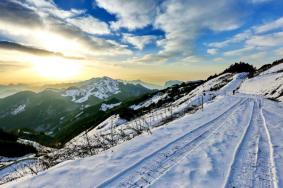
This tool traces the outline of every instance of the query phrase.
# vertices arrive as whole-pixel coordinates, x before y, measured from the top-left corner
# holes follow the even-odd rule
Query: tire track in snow
[[[243,154],[245,151],[243,150],[247,150],[248,145],[256,145],[258,140],[259,139],[255,136],[254,136],[252,141],[251,142],[250,137],[252,137],[252,129],[254,128],[252,125],[252,119],[254,115],[255,108],[255,104],[254,102],[251,115],[249,119],[249,122],[246,129],[243,134],[242,138],[239,143],[238,147],[236,148],[236,152],[234,155],[232,166],[231,166],[228,178],[227,178],[225,187],[228,188],[233,187],[237,188],[241,186],[243,186],[244,183],[247,188],[247,182],[242,182],[242,178],[243,179],[247,178],[244,176],[248,176],[248,180],[251,180],[251,173],[254,171],[244,168],[247,166],[251,167],[255,167],[257,158],[256,160],[255,156],[251,152],[247,153],[249,154],[246,158],[242,159]],[[253,153],[257,152],[256,147],[252,147],[253,151],[252,150]],[[250,165],[246,164],[244,163],[250,163]],[[245,159],[249,161],[247,161],[243,160]],[[252,182],[249,184],[252,185]]]
[[[225,124],[225,120],[229,118],[241,105],[247,101],[246,99],[241,99],[238,101],[225,111],[212,120],[208,122],[203,124],[197,128],[189,132],[173,141],[162,148],[151,154],[125,170],[101,184],[97,187],[145,187],[151,184],[159,177],[172,167],[185,156],[199,145],[208,137]]]
[[[282,116],[282,114],[278,114],[278,112],[275,112],[270,109],[263,108],[265,109],[261,110],[265,112],[263,113],[266,114],[266,112],[273,115],[274,116],[278,117],[279,118],[283,117]]]
[[[262,100],[260,100],[260,115],[262,119],[263,123],[263,131],[262,133],[264,136],[268,149],[269,166],[271,175],[271,179],[274,188],[278,188],[278,179],[276,173],[276,167],[274,159],[274,154],[273,147],[270,134],[267,126],[265,118],[263,114],[262,105]]]
[[[229,175],[227,179],[225,187],[227,188],[260,187],[272,187],[277,188],[276,182],[274,181],[275,175],[272,169],[274,167],[274,163],[272,163],[273,156],[272,151],[272,146],[270,140],[269,134],[266,126],[264,118],[261,111],[261,103],[257,102],[257,98],[254,103],[253,111],[246,129],[243,134],[243,136],[237,148],[230,171]]]

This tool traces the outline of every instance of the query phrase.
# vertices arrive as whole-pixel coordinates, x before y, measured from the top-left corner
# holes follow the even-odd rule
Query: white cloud
[[[56,19],[59,21],[74,25],[84,32],[86,32],[90,34],[108,34],[111,32],[110,31],[107,24],[106,23],[101,21],[90,15],[86,14],[85,15],[85,10],[74,9],[66,10],[59,9],[56,5],[52,0],[48,1],[44,0],[23,0],[20,4],[33,10],[38,13],[41,18]]]
[[[282,46],[283,44],[283,32],[276,32],[278,33],[274,33],[263,35],[257,35],[253,36],[249,39],[246,42],[247,45],[255,47],[271,47]]]
[[[222,48],[227,46],[231,44],[237,44],[235,43],[245,42],[252,45],[271,46],[275,46],[279,44],[277,43],[281,43],[280,37],[278,33],[270,34],[264,34],[264,33],[272,31],[276,29],[283,29],[283,17],[278,19],[262,25],[254,26],[251,28],[246,30],[246,31],[239,33],[235,35],[229,39],[223,41],[217,42],[213,42],[206,45],[209,47],[218,48]],[[279,39],[278,41],[274,41],[274,39]],[[267,41],[263,40],[267,39]]]
[[[209,0],[137,0],[114,0],[110,1],[100,0],[96,0],[96,5],[115,15],[117,20],[110,23],[110,26],[106,23],[92,16],[87,14],[85,10],[76,10],[78,9],[64,10],[60,9],[52,0],[10,0],[32,11],[38,20],[32,19],[32,15],[23,19],[17,16],[16,12],[10,13],[10,18],[0,19],[0,33],[25,44],[45,48],[49,50],[67,52],[70,54],[77,53],[84,56],[95,57],[100,59],[109,56],[114,59],[116,55],[126,56],[132,53],[128,46],[109,40],[99,38],[94,35],[110,34],[112,30],[115,34],[120,34],[119,29],[124,28],[131,30],[141,29],[150,25],[157,29],[164,31],[165,35],[163,39],[150,35],[137,36],[132,34],[121,34],[122,42],[131,44],[137,49],[142,50],[147,45],[151,43],[156,43],[161,50],[157,53],[133,59],[136,62],[166,62],[171,60],[175,62],[187,60],[193,62],[201,61],[193,53],[195,49],[194,42],[204,29],[215,33],[232,30],[239,28],[244,20],[245,10],[239,12],[236,6],[240,7],[238,2],[226,0],[220,0],[212,2]],[[282,45],[282,34],[277,33],[270,35],[258,35],[272,30],[281,28],[283,24],[283,17],[268,24],[264,24],[247,30],[234,36],[227,40],[207,44],[207,54],[214,55],[218,53],[220,49],[229,45],[243,42],[244,48],[225,52],[224,56],[232,56],[239,55],[254,48],[261,47],[268,47]],[[248,0],[257,3],[265,0]],[[32,22],[34,27],[29,27]],[[31,23],[25,25],[25,22]]]
[[[246,30],[246,31],[239,33],[235,35],[229,39],[219,42],[216,42],[210,43],[206,46],[217,48],[222,48],[234,43],[238,43],[246,40],[252,36],[252,31],[250,30]]]
[[[247,57],[248,51],[249,54],[254,53],[263,55],[259,52],[264,52],[272,50],[277,49],[283,45],[283,31],[280,29],[283,28],[283,17],[265,24],[254,26],[241,33],[239,33],[230,38],[230,39],[218,42],[215,42],[207,44],[208,47],[217,48],[223,48],[232,44],[240,44],[244,46],[238,49],[227,51],[222,54],[227,57],[234,57],[238,56],[239,57],[243,56]],[[253,57],[250,54],[249,57]],[[248,59],[251,60],[251,58]],[[257,59],[253,58],[255,60]]]
[[[237,50],[232,50],[224,52],[224,56],[239,56],[246,52],[250,51],[254,49],[253,47],[243,47],[245,48],[235,49]]]
[[[251,3],[255,4],[259,4],[269,2],[273,0],[250,0]]]
[[[110,31],[107,24],[103,22],[102,22],[97,19],[93,17],[88,15],[89,16],[80,16],[72,18],[67,19],[68,22],[81,29],[81,30],[90,34],[109,34],[110,32]]]
[[[147,45],[151,43],[156,42],[154,41],[158,38],[155,36],[151,35],[137,36],[130,34],[123,34],[123,41],[131,44],[137,48],[137,49],[141,50]]]
[[[283,17],[282,17],[278,19],[262,25],[254,27],[255,33],[262,33],[277,29],[281,29],[279,28],[283,29]]]
[[[118,19],[115,23],[113,21],[111,25],[113,29],[126,28],[133,30],[138,28],[142,28],[146,26],[151,24],[154,20],[156,11],[157,11],[157,4],[158,2],[154,0],[120,0],[110,1],[100,0],[96,0],[97,6],[103,8],[109,12],[113,14],[117,15]]]
[[[278,55],[281,47],[283,44],[283,31],[281,32],[277,32],[269,34],[255,35],[250,35],[248,39],[244,41],[244,47],[233,50],[230,50],[223,53],[224,56],[229,57],[249,57],[248,60],[256,60],[260,58],[254,58],[259,56],[266,52],[270,52],[275,49],[275,54]],[[250,54],[257,54],[257,56],[253,56]]]
[[[155,64],[162,63],[166,62],[167,58],[168,57],[152,54],[146,54],[140,57],[136,57],[136,56],[132,58],[131,58],[124,62],[124,63],[137,64]]]
[[[14,1],[15,0],[11,1],[17,3],[25,7],[30,8],[39,14],[39,16],[46,17],[53,17],[57,18],[64,19],[72,17],[85,13],[85,10],[72,9],[67,11],[68,10],[65,10],[59,9],[53,1],[54,0],[28,0]]]
[[[214,55],[218,53],[218,50],[214,48],[210,49],[207,49],[207,53],[211,55]]]
[[[240,57],[240,61],[246,62],[249,63],[264,64],[272,62],[274,59],[274,57],[269,56],[267,52],[259,52],[257,53],[247,54],[247,55]]]
[[[192,48],[193,42],[201,31],[203,29],[208,29],[212,30],[216,32],[229,30],[237,28],[240,26],[240,13],[233,11],[232,8],[235,5],[230,1],[221,0],[212,2],[207,0],[196,1],[188,0],[169,0],[163,3],[162,8],[156,19],[155,24],[156,27],[162,29],[166,34],[166,38],[158,43],[163,49],[162,53],[170,54],[174,54],[186,56],[191,54],[193,50]],[[208,5],[210,6],[203,6]]]
[[[275,54],[278,56],[280,57],[278,58],[283,58],[283,47],[281,48],[279,48],[275,50]]]
[[[214,62],[218,63],[222,63],[226,61],[225,60],[223,57],[216,57],[218,58],[214,58],[213,61]]]
[[[0,14],[0,34],[9,40],[19,43],[51,51],[60,52],[65,55],[70,56],[76,56],[83,57],[88,56],[91,58],[100,56],[104,57],[113,55],[122,56],[131,54],[131,51],[124,46],[107,40],[90,35],[88,34],[104,34],[110,32],[108,28],[107,24],[89,15],[85,14],[85,10],[78,10],[72,9],[68,11],[58,8],[52,0],[47,1],[43,0],[23,0],[19,1],[6,1],[0,2],[0,10],[6,10],[8,14]]]
[[[218,32],[232,30],[238,28],[241,24],[241,18],[243,12],[234,11],[234,7],[238,5],[231,1],[223,0],[219,0],[212,3],[210,0],[202,0],[198,1],[192,0],[166,0],[162,1],[152,0],[118,0],[112,1],[96,0],[97,6],[104,8],[109,12],[116,15],[117,20],[111,24],[112,28],[117,29],[122,28],[126,28],[130,30],[134,30],[140,28],[144,28],[145,26],[152,25],[156,28],[165,31],[165,38],[157,42],[157,45],[161,47],[162,49],[158,55],[167,56],[184,57],[192,54],[192,50],[193,42],[200,33],[202,29],[209,29],[215,32]],[[139,48],[142,48],[142,45],[138,46],[134,45]]]
[[[182,63],[200,63],[204,61],[204,59],[198,56],[190,55],[192,56],[188,56],[181,60]]]

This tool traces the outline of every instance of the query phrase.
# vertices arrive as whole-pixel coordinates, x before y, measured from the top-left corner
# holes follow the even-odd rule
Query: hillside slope
[[[280,126],[279,122],[282,121],[283,106],[274,103],[261,98],[242,96],[227,96],[218,99],[214,102],[206,105],[205,109],[192,115],[187,115],[153,131],[152,135],[144,134],[93,157],[66,162],[36,176],[7,184],[6,187],[26,186],[31,187],[76,187],[80,186],[87,187],[142,187],[146,186],[159,187],[172,187],[185,186],[206,187],[209,181],[211,187],[236,186],[242,187],[253,182],[257,185],[264,184],[271,187],[277,186],[281,188],[283,180],[282,152],[283,146],[281,141],[282,129],[276,129],[272,126]],[[272,143],[278,147],[273,148]],[[61,181],[53,181],[57,178]]]
[[[92,79],[78,83],[77,87],[71,87],[65,90],[57,89],[47,89],[41,92],[37,93],[29,91],[23,91],[7,97],[0,100],[0,128],[17,134],[21,137],[34,140],[46,145],[52,144],[53,146],[64,142],[88,128],[99,124],[101,120],[97,120],[94,116],[98,116],[102,118],[105,116],[111,116],[109,110],[120,105],[127,100],[137,98],[145,94],[151,93],[152,91],[140,85],[128,84],[106,77]],[[93,120],[89,122],[84,122],[84,125],[78,125],[74,123],[85,121],[84,120],[90,116]]]
[[[241,86],[239,90],[240,92],[250,94],[265,96],[265,97],[280,100],[278,101],[283,101],[283,63],[276,65],[268,69],[256,76],[252,78],[246,80]]]
[[[26,186],[37,187],[47,186],[54,187],[160,187],[206,187],[208,181],[211,187],[245,187],[249,185],[253,187],[283,187],[283,163],[282,159],[283,155],[282,135],[283,105],[279,103],[265,99],[264,92],[255,84],[252,89],[260,92],[249,94],[244,89],[246,84],[252,80],[262,83],[261,87],[269,91],[268,87],[274,84],[282,84],[281,80],[276,78],[281,75],[282,66],[278,64],[265,69],[248,80],[249,73],[238,73],[237,69],[243,65],[250,68],[251,74],[254,68],[244,63],[229,67],[225,72],[193,85],[185,83],[147,95],[138,100],[129,102],[122,109],[120,105],[111,110],[111,115],[103,117],[99,125],[86,130],[65,144],[63,148],[53,151],[46,156],[53,165],[60,164],[46,171],[40,172],[39,175],[5,184],[8,187]],[[270,76],[268,85],[259,78]],[[77,125],[85,126],[83,123],[92,120],[88,118],[84,121],[78,121]],[[116,100],[103,106],[111,106],[118,104]],[[60,178],[60,181],[52,182],[56,178]],[[240,92],[234,92],[240,87]],[[11,177],[18,178],[13,173]],[[274,98],[280,99],[277,94]]]
[[[189,93],[188,96],[180,98],[178,105],[176,103],[171,107],[161,107],[161,108],[137,118],[137,119],[125,123],[117,116],[111,119],[107,120],[99,126],[99,128],[84,133],[73,139],[73,140],[66,144],[66,148],[61,149],[60,151],[64,156],[64,153],[69,153],[69,155],[73,155],[78,152],[85,147],[88,148],[91,144],[93,148],[97,148],[102,143],[105,138],[109,133],[113,132],[119,144],[120,141],[119,137],[119,133],[117,136],[116,134],[123,130],[124,134],[128,134],[134,136],[135,138],[126,143],[122,141],[117,147],[123,147],[124,144],[129,150],[137,144],[135,140],[143,145],[148,142],[147,140],[141,141],[140,139],[146,135],[141,136],[135,137],[135,127],[138,122],[147,122],[147,126],[150,126],[153,132],[153,137],[158,132],[159,128],[153,128],[162,125],[161,121],[162,122],[167,119],[170,114],[167,110],[171,110],[171,115],[178,117],[179,115],[184,113],[185,109],[191,108],[192,106],[201,104],[200,102],[201,96],[204,90],[206,90],[207,94],[203,100],[204,102],[208,102],[210,100],[216,95],[223,95],[227,92],[228,93],[232,93],[227,90],[233,89],[238,87],[238,86],[245,77],[246,74],[239,74],[235,75],[227,73],[209,81],[209,82],[204,85],[200,86]],[[96,137],[101,135],[99,143],[95,143]],[[92,150],[91,154],[94,152],[96,153],[104,150],[98,148],[98,150]],[[171,128],[176,129],[177,132],[181,131],[178,126],[174,126]],[[132,143],[130,142],[134,142],[133,146],[129,148],[127,143]],[[160,138],[157,139],[163,140],[164,144],[171,140],[166,141]],[[167,125],[174,124],[175,120]],[[147,134],[147,138],[151,139],[151,137]],[[157,116],[153,118],[152,115],[156,114]],[[205,110],[207,107],[208,104],[205,104]],[[111,147],[111,151],[116,148]],[[142,150],[146,148],[140,148],[142,153]],[[139,153],[139,152],[135,154],[133,151],[133,155],[135,155]],[[110,138],[106,139],[111,142]],[[68,184],[62,184],[62,185],[66,186]],[[140,125],[141,127],[146,126],[144,125]],[[182,117],[181,119],[175,121],[181,121]],[[153,146],[156,144],[152,142]],[[89,160],[87,159],[81,159],[84,160]],[[159,134],[163,134],[162,132]],[[153,148],[150,149],[154,150]],[[147,155],[146,153],[143,154]]]

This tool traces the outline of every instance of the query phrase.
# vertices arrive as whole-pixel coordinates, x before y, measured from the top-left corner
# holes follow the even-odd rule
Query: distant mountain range
[[[9,85],[0,85],[0,98],[4,98],[8,96],[16,93],[21,91],[28,90],[30,89],[28,85],[24,84],[11,84]]]
[[[93,78],[87,81],[75,82],[67,83],[47,84],[14,84],[4,85],[0,85],[0,99],[14,94],[23,91],[28,91],[39,92],[43,91],[47,89],[64,89],[80,87],[84,85],[86,84],[84,83],[90,82],[101,79],[102,78]],[[142,81],[143,80],[133,80],[129,81],[123,80],[118,79],[119,82],[127,84],[140,85],[148,89],[163,89],[163,86]],[[108,78],[106,77],[101,77],[104,78]],[[83,92],[82,90],[79,92]]]
[[[70,139],[89,127],[96,125],[112,114],[116,109],[125,115],[131,117],[128,106],[137,104],[142,100],[148,99],[152,93],[161,92],[164,87],[139,80],[127,81],[114,79],[107,77],[91,78],[85,81],[70,83],[53,84],[40,86],[31,86],[22,84],[14,85],[0,86],[0,95],[2,91],[3,96],[10,95],[0,99],[0,129],[16,133],[20,137],[34,140],[46,145],[63,142]],[[183,82],[175,80],[166,82],[166,87],[182,83]]]
[[[142,81],[143,80],[133,80],[131,81],[125,81],[123,82],[134,84],[136,85],[139,84],[147,88],[152,89],[163,89],[163,86],[162,86],[155,84],[150,83]]]
[[[135,80],[131,81],[127,81],[128,83],[139,84],[147,88],[152,89],[156,89],[160,90],[161,89],[165,89],[174,85],[180,85],[178,84],[184,83],[184,81],[176,80],[169,80],[165,82],[163,86],[155,84],[148,83],[141,80]]]
[[[72,88],[80,87],[85,84],[86,81],[82,81],[80,82],[61,83],[53,84],[18,84],[0,85],[0,99],[14,94],[23,91],[27,91],[40,92],[45,90],[46,89],[65,89],[70,88],[70,90],[67,95],[70,94]],[[175,80],[169,80],[164,83],[164,85],[160,85],[154,84],[140,80],[129,80],[131,81],[117,79],[116,81],[132,84],[134,85],[138,85],[138,84],[146,88],[153,90],[158,90],[166,88],[174,85],[177,84],[183,83],[183,81]],[[93,78],[87,81],[89,81],[90,82],[94,80],[98,80],[101,78]],[[82,88],[79,92],[84,92]],[[108,77],[103,77],[106,78]]]
[[[164,87],[165,88],[166,88],[170,87],[174,85],[178,85],[182,83],[183,83],[183,81],[175,80],[169,80],[165,82]]]
[[[66,89],[61,89],[51,88],[37,93],[30,91],[22,91],[2,99],[0,99],[0,128],[7,130],[27,132],[34,134],[42,134],[42,136],[54,136],[63,129],[72,123],[88,116],[85,112],[90,110],[92,115],[107,113],[104,109],[104,111],[100,110],[102,105],[115,103],[116,104],[152,92],[148,89],[139,84],[134,84],[126,83],[106,77],[95,78],[85,81],[76,83],[75,85]]]

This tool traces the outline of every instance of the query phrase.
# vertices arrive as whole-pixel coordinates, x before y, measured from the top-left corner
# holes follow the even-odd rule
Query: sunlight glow
[[[72,78],[78,75],[81,71],[81,65],[72,61],[69,61],[65,59],[61,58],[53,57],[54,58],[49,58],[41,59],[41,61],[39,62],[34,63],[34,68],[35,70],[40,76],[52,79],[53,80],[67,80]]]
[[[59,34],[58,34],[48,31],[37,30],[34,34],[36,39],[34,42],[34,43],[38,43],[38,46],[42,46],[45,49],[55,52],[60,52],[68,56],[73,56],[73,54],[80,55],[82,55],[80,50],[85,48],[84,46],[80,44],[80,41],[78,41],[75,39],[73,39],[67,38]]]

